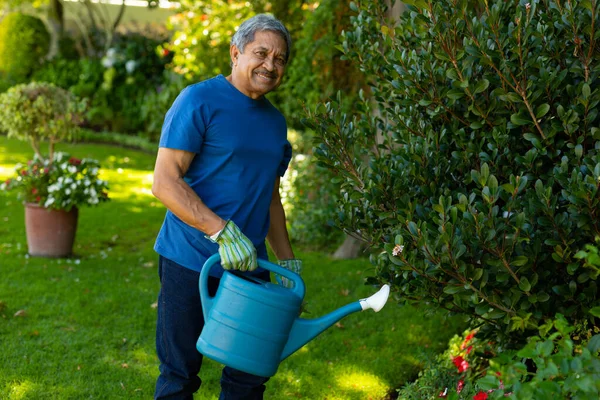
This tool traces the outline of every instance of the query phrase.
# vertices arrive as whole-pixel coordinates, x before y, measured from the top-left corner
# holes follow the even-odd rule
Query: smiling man
[[[222,75],[189,86],[183,90],[165,116],[154,173],[153,193],[168,209],[154,248],[159,255],[159,274],[161,287],[159,295],[156,342],[160,368],[155,394],[156,399],[191,399],[202,383],[198,375],[203,358],[194,347],[204,324],[198,288],[199,273],[205,261],[217,251],[221,257],[221,267],[212,270],[209,291],[214,296],[224,269],[234,269],[269,281],[269,272],[257,267],[257,257],[267,259],[266,238],[269,242],[281,266],[301,273],[301,261],[294,258],[286,227],[285,216],[279,193],[280,178],[286,171],[291,155],[291,147],[287,139],[287,129],[284,117],[264,96],[281,84],[291,49],[290,35],[282,23],[271,16],[262,14],[243,22],[231,40],[230,53],[232,72],[227,78]],[[220,399],[262,399],[266,380],[225,366],[222,373]]]

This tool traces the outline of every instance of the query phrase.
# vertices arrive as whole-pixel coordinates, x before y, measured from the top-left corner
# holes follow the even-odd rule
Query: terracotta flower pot
[[[71,255],[72,251],[77,227],[78,215],[78,210],[75,206],[69,211],[49,209],[45,208],[33,203],[25,203],[25,218],[28,252],[31,256],[50,257],[65,257]]]

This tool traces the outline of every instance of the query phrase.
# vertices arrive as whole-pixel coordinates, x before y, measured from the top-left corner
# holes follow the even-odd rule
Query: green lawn
[[[28,257],[24,227],[23,206],[12,193],[0,192],[0,284],[0,399],[114,399],[151,398],[158,371],[154,347],[154,327],[158,286],[156,255],[151,247],[166,210],[150,194],[154,156],[133,150],[103,145],[59,145],[59,149],[80,157],[92,157],[101,160],[103,178],[109,179],[112,202],[81,210],[74,258],[58,260]],[[423,312],[409,307],[399,307],[392,301],[379,313],[368,312],[350,315],[282,363],[278,373],[268,384],[267,399],[383,399],[390,390],[415,376],[421,363],[423,352],[437,352],[444,348],[450,336],[460,330],[457,324],[434,318],[424,318]],[[319,253],[298,252],[305,262],[306,299],[312,317],[316,317],[356,299],[370,295],[378,288],[364,286],[363,278],[373,272],[367,260],[334,261]],[[0,180],[11,177],[14,164],[29,159],[32,153],[26,144],[0,136]],[[196,399],[217,399],[221,365],[207,359],[200,373],[204,383]]]

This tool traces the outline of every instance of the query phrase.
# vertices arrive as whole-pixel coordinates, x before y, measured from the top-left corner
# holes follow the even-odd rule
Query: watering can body
[[[310,320],[298,318],[305,292],[304,283],[299,275],[265,260],[258,260],[259,266],[287,278],[295,284],[291,289],[250,276],[228,271],[224,272],[216,294],[213,298],[208,293],[208,279],[210,268],[220,259],[217,253],[209,258],[201,271],[199,285],[205,324],[196,346],[199,352],[212,359],[233,368],[258,376],[269,377],[275,374],[281,361],[333,324],[350,313],[365,309],[364,300],[354,302],[323,317]],[[389,293],[388,286],[383,304]]]

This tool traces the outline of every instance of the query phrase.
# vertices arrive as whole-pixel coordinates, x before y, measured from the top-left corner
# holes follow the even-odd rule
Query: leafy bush
[[[157,142],[160,136],[163,122],[166,113],[173,103],[175,99],[179,94],[190,82],[185,79],[183,75],[176,74],[170,70],[163,71],[163,80],[161,84],[152,89],[150,89],[144,97],[139,110],[141,120],[144,124],[144,130],[138,134],[150,140]]]
[[[68,91],[51,84],[33,82],[28,84],[21,84],[10,88],[7,92],[0,95],[0,128],[6,131],[10,137],[29,142],[38,158],[43,159],[39,146],[41,141],[49,141],[49,160],[53,159],[55,143],[71,139],[78,128],[86,104],[80,101]]]
[[[262,10],[262,5],[260,1],[254,2],[222,0],[200,1],[182,0],[180,12],[170,17],[168,24],[173,33],[168,49],[175,53],[172,67],[174,72],[183,75],[190,80],[203,80],[221,73],[228,76],[230,70],[229,43],[239,24]]]
[[[542,399],[567,399],[595,400],[600,397],[600,359],[598,355],[600,348],[600,334],[596,334],[582,344],[577,344],[570,336],[574,329],[562,315],[558,314],[556,319],[542,326],[539,335],[531,337],[527,345],[517,352],[502,353],[490,362],[490,372],[477,382],[478,387],[485,392],[490,391],[489,399],[501,399],[508,395],[512,399],[519,400]]]
[[[304,248],[332,251],[341,242],[341,232],[329,222],[333,220],[336,210],[335,206],[338,194],[337,187],[331,182],[332,174],[328,169],[316,165],[311,154],[297,154],[290,166],[290,187],[285,193],[285,202],[290,205],[287,213],[290,229],[290,235],[294,238],[294,242]]]
[[[580,332],[559,313],[553,320],[549,320],[539,327],[538,335],[528,338],[528,343],[519,350],[507,350],[499,344],[480,339],[477,331],[468,330],[461,336],[456,335],[450,340],[448,348],[444,353],[427,363],[417,379],[398,390],[398,399],[404,400],[431,399],[444,398],[448,400],[467,399],[556,399],[574,398],[581,399],[597,399],[600,388],[600,359],[597,354],[600,349],[600,329],[595,328]]]
[[[594,45],[600,18],[600,3],[522,2],[488,1],[481,4],[465,1],[417,1],[396,21],[388,20],[385,0],[370,0],[351,5],[357,12],[352,29],[343,36],[343,50],[369,78],[374,97],[361,96],[353,118],[340,112],[338,104],[331,102],[310,115],[307,124],[319,134],[316,156],[342,179],[338,224],[383,251],[371,260],[377,265],[377,280],[391,283],[402,301],[425,303],[468,316],[472,321],[485,321],[482,332],[522,341],[546,319],[559,312],[573,320],[587,318],[587,311],[598,305],[596,274],[574,255],[600,233],[599,202],[600,171],[598,118],[600,55]]]
[[[0,75],[4,75],[3,79],[12,84],[19,83],[26,81],[29,77],[42,63],[44,58],[49,51],[50,41],[50,35],[44,23],[38,18],[33,16],[20,13],[11,13],[0,20]]]
[[[350,26],[348,1],[339,0],[326,0],[316,4],[316,8],[306,7],[301,18],[304,22],[295,39],[293,52],[282,84],[276,91],[269,95],[270,100],[285,114],[289,125],[297,129],[306,129],[300,122],[306,104],[314,104],[327,100],[334,95],[338,90],[344,93],[344,110],[349,110],[351,105],[355,100],[358,90],[365,84],[357,67],[343,58],[343,54],[336,46],[339,34]]]
[[[55,58],[50,61],[46,62],[41,68],[33,73],[31,79],[38,82],[45,82],[53,84],[64,89],[69,89],[79,84],[83,77],[86,82],[90,83],[89,76],[82,77],[83,67],[82,65],[85,60],[72,60],[61,58]]]

